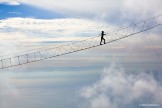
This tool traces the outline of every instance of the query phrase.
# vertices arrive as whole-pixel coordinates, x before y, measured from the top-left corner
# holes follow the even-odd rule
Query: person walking
[[[104,35],[107,35],[103,33],[105,32],[103,30],[101,33],[101,38],[100,45],[102,45],[102,42],[103,40],[105,45],[106,43],[104,37]]]

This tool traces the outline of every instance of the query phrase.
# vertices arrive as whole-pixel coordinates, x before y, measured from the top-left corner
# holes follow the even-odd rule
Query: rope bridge
[[[46,49],[38,51],[32,51],[34,52],[24,54],[11,57],[5,58],[0,60],[0,69],[2,69],[17,66],[26,64],[43,60],[50,58],[51,58],[68,54],[84,50],[96,47],[103,45],[105,44],[102,44],[100,45],[101,37],[102,36],[94,36],[96,37],[92,37],[85,40],[77,41],[72,43],[66,44],[56,47]],[[152,29],[161,25],[162,23],[162,15],[158,16],[136,23],[125,28],[123,28],[113,31],[103,37],[106,41],[105,45],[106,44],[116,41],[120,40],[121,39],[126,38],[139,33],[144,32],[148,30]]]

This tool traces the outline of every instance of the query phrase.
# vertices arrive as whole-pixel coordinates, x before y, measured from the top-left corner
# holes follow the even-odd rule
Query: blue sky
[[[134,108],[138,108],[142,104],[156,104],[160,108],[162,104],[161,96],[162,98],[162,70],[161,66],[162,58],[162,49],[161,26],[150,31],[136,35],[126,39],[96,48],[59,57],[8,69],[0,70],[0,107],[5,108],[57,108],[125,108],[129,107]],[[162,13],[161,0],[142,0],[77,0],[36,0],[32,1],[26,0],[0,0],[0,56],[8,55],[7,57],[18,55],[23,51],[31,52],[39,49],[52,47],[66,43],[99,35],[103,29],[107,34],[112,30],[127,26],[131,24],[147,18],[155,16]]]
[[[63,15],[59,14],[55,12],[52,12],[48,10],[42,9],[41,8],[30,5],[24,4],[15,5],[11,5],[4,3],[0,3],[0,9],[1,7],[0,15],[1,13],[0,19],[13,18],[17,17],[28,18],[34,18],[45,19],[60,18],[64,18]]]

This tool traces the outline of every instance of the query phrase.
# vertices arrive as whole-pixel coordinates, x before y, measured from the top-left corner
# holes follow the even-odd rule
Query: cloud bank
[[[13,1],[9,0],[1,0],[1,2],[13,5],[17,5],[22,3],[27,4],[34,6],[40,7],[51,11],[57,12],[67,17],[75,17],[80,18],[78,17],[102,21],[106,22],[121,23],[128,21],[131,22],[135,20],[139,20],[139,19],[157,15],[162,13],[162,11],[161,13],[162,7],[161,8],[162,1],[160,0],[142,0],[144,1],[138,0],[78,0],[45,0],[47,1],[41,0],[33,0],[35,1],[27,0],[17,0]]]
[[[6,73],[1,72],[0,75],[0,107],[2,108],[6,108],[13,107],[10,102],[11,100],[18,97],[19,95],[20,97],[20,94],[17,89],[14,85],[12,81],[14,80],[12,80],[13,74],[8,72]]]
[[[113,27],[109,25],[98,22],[92,21],[85,19],[70,18],[60,19],[44,19],[24,18],[7,18],[9,19],[0,20],[0,36],[1,34],[0,41],[1,41],[0,46],[0,50],[1,48],[3,52],[6,48],[10,50],[11,51],[6,51],[5,55],[10,53],[10,52],[14,53],[15,52],[20,52],[24,50],[28,50],[45,47],[53,47],[59,44],[63,44],[67,42],[75,41],[80,40],[99,35],[102,30],[108,31],[112,29]],[[15,47],[10,47],[13,46]]]
[[[57,12],[65,16],[70,17],[75,17],[79,18],[79,17],[83,18],[84,17],[85,18],[102,21],[106,22],[121,23],[128,21],[131,22],[135,20],[139,20],[139,19],[157,15],[162,13],[162,11],[161,13],[162,7],[161,8],[162,1],[160,0],[142,0],[144,1],[138,0],[78,0],[45,0],[47,1],[41,0],[36,0],[32,1],[28,0],[16,0],[15,3],[23,3],[36,6],[52,11]],[[14,4],[9,0],[5,0],[6,2]]]
[[[103,30],[107,33],[111,32],[113,30],[119,28],[116,26],[112,26],[111,24],[107,24],[95,21],[93,21],[85,19],[69,18],[61,19],[51,19],[47,20],[43,19],[23,18],[7,18],[9,19],[0,20],[0,35],[1,35],[0,39],[1,43],[0,42],[0,47],[3,51],[7,48],[5,55],[11,53],[24,51],[38,48],[51,47],[52,47],[59,44],[63,44],[66,42],[70,42],[78,40],[86,39],[90,37],[97,36],[99,36],[100,32]],[[99,53],[101,52],[107,55],[108,54],[112,55],[112,52],[118,51],[120,53],[125,49],[132,49],[135,45],[136,49],[140,49],[140,56],[144,51],[145,53],[143,54],[151,54],[153,47],[148,44],[149,39],[148,41],[146,38],[147,35],[148,34],[144,33],[139,35],[140,37],[133,38],[128,38],[120,41],[118,45],[111,45],[109,44],[110,47],[105,46],[100,49],[95,49],[95,53]],[[159,45],[159,47],[155,45],[156,49],[159,53],[162,47],[160,47],[161,43],[161,36],[154,33],[150,33],[151,39]],[[105,50],[105,49],[109,49],[110,50]],[[134,52],[137,53],[137,51]]]
[[[0,20],[1,25],[0,26],[0,32],[3,38],[2,38],[0,39],[6,38],[7,41],[7,37],[8,39],[15,38],[18,40],[23,40],[21,37],[26,38],[25,40],[30,38],[28,37],[39,37],[40,40],[41,38],[45,39],[45,40],[49,38],[51,39],[54,38],[65,38],[68,40],[67,36],[68,37],[83,37],[97,35],[94,33],[97,33],[101,31],[101,29],[110,30],[111,27],[105,24],[99,23],[97,22],[84,19],[66,18],[68,19],[57,19],[45,20],[41,19],[25,18],[8,18],[10,19]],[[14,34],[14,37],[10,35],[10,34]],[[6,35],[6,36],[3,37],[3,35]],[[24,37],[21,35],[25,35]],[[34,41],[34,39],[31,40]],[[7,35],[8,34],[8,36]]]
[[[162,98],[161,100],[162,94],[162,85],[150,74],[143,72],[139,72],[131,73],[125,72],[125,70],[121,67],[114,64],[112,64],[109,68],[105,68],[104,71],[101,76],[100,80],[95,83],[94,84],[87,87],[82,88],[81,92],[81,96],[87,101],[88,105],[88,107],[93,108],[127,108],[131,107],[132,108],[136,108],[140,106],[142,104],[155,104],[160,106],[162,103]]]

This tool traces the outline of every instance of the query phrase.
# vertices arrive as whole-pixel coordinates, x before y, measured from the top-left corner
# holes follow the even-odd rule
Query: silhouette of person
[[[103,30],[101,33],[101,38],[100,45],[102,45],[102,40],[104,40],[104,44],[106,44],[104,37],[104,35],[107,35],[103,33],[105,32]]]

